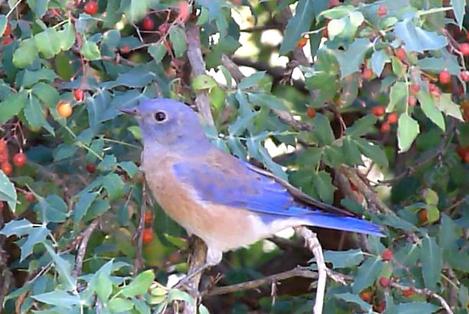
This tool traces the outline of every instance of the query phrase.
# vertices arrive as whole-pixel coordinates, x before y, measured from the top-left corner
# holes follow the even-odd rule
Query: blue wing
[[[270,175],[220,151],[204,160],[195,160],[177,163],[173,167],[173,172],[178,179],[192,186],[200,199],[208,202],[246,209],[258,213],[264,221],[270,221],[290,217],[297,217],[305,220],[305,224],[322,227],[370,234],[382,235],[378,226],[360,219],[336,214],[344,212],[317,201],[313,200],[285,182],[281,182]],[[330,212],[335,210],[335,214]]]

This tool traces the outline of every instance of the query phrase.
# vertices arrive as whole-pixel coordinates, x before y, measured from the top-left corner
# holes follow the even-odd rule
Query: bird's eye
[[[155,113],[154,117],[157,122],[162,122],[166,120],[167,118],[166,113],[161,111]]]

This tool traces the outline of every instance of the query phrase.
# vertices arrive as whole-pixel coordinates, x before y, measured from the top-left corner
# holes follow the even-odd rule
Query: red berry
[[[385,133],[386,133],[390,132],[391,128],[391,124],[390,126],[389,122],[386,122],[382,123],[380,128],[380,132],[384,134]]]
[[[411,95],[408,98],[408,102],[409,106],[413,107],[415,106],[417,102],[417,98],[415,96]]]
[[[1,169],[4,173],[4,174],[8,176],[12,174],[13,170],[13,168],[11,164],[7,161],[1,164]]]
[[[469,56],[469,43],[462,43],[459,45],[459,49],[460,51],[463,55],[464,56]]]
[[[394,52],[396,57],[400,60],[403,61],[406,59],[406,51],[402,48],[396,48]]]
[[[85,4],[84,8],[84,12],[90,15],[95,15],[98,11],[98,5],[97,1],[89,1]]]
[[[26,192],[25,194],[24,192],[25,198],[26,200],[31,203],[35,201],[36,200],[34,194],[30,192]]]
[[[296,48],[303,48],[305,45],[306,47],[307,41],[308,43],[308,39],[309,38],[304,37],[300,38],[297,42],[296,46],[298,47]]]
[[[96,165],[92,163],[88,163],[86,166],[86,168],[87,172],[91,174],[95,172],[96,170]]]
[[[415,95],[419,93],[418,92],[420,91],[420,85],[416,83],[412,83],[410,86],[410,92]]]
[[[119,49],[122,54],[128,54],[130,51],[130,47],[127,45],[123,45],[125,46],[120,47],[120,49]]]
[[[81,89],[75,89],[74,91],[73,89],[73,94],[76,101],[81,102],[84,100],[84,95],[85,97],[84,91]]]
[[[10,36],[11,32],[11,26],[8,22],[4,31],[3,36]]]
[[[185,1],[180,1],[178,4],[178,11],[179,11],[178,15],[176,19],[181,23],[184,23],[189,19],[191,12],[189,4]]]
[[[18,167],[23,167],[26,163],[27,158],[25,154],[23,152],[19,152],[13,156],[13,164]]]
[[[388,278],[386,277],[380,277],[379,280],[379,284],[384,288],[390,287],[389,286],[391,282],[392,281]]]
[[[142,24],[142,29],[146,31],[152,31],[154,29],[155,25],[153,19],[150,17],[148,16],[144,18]]]
[[[384,249],[381,255],[381,256],[384,262],[385,261],[391,261],[393,258],[393,251],[391,249],[387,248],[385,249]]]
[[[373,76],[373,74],[372,70],[366,67],[364,67],[362,71],[362,76],[363,80],[370,80]]]
[[[7,150],[7,143],[5,139],[3,138],[1,138],[0,141],[0,152],[8,151]]]
[[[316,110],[314,108],[310,107],[308,107],[307,110],[307,116],[310,118],[314,118],[316,115]]]
[[[451,74],[445,69],[439,73],[439,80],[441,84],[449,84],[451,81]]]
[[[153,230],[152,228],[146,228],[143,230],[142,241],[143,239],[143,244],[146,244],[144,245],[151,243],[153,240],[154,235]]]
[[[383,4],[379,6],[377,10],[377,15],[381,17],[386,16],[388,12],[387,7],[387,6]]]
[[[373,294],[371,290],[367,289],[367,290],[362,291],[359,295],[362,300],[368,303],[372,303],[371,302],[373,298]]]
[[[390,124],[394,124],[397,123],[398,119],[398,114],[395,112],[393,112],[389,114],[387,118],[387,122]]]
[[[3,45],[6,46],[12,43],[13,39],[9,36],[5,36],[7,37],[3,37],[2,42]]]
[[[6,150],[2,151],[0,151],[0,164],[5,162],[8,161],[9,155],[8,151]]]
[[[148,210],[144,212],[144,222],[146,226],[147,224],[147,226],[152,224],[153,220],[153,212],[150,210]]]
[[[418,213],[417,215],[418,217],[419,222],[423,224],[427,222],[428,220],[428,214],[426,209],[421,209]]]
[[[377,116],[375,117],[380,117],[384,115],[385,113],[385,107],[383,106],[376,106],[371,109],[373,115]]]
[[[415,293],[413,289],[412,288],[408,288],[402,291],[402,295],[407,298],[408,298],[414,295]]]
[[[461,79],[465,82],[468,82],[469,80],[469,71],[465,70],[464,70],[462,71],[461,71],[460,75]]]

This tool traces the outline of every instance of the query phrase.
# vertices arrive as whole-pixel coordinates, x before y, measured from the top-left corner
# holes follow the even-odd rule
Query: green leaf
[[[295,11],[295,15],[289,20],[287,25],[285,31],[282,43],[279,50],[280,55],[284,55],[293,50],[296,46],[297,41],[299,40],[303,33],[309,31],[310,28],[315,16],[314,4],[315,0],[299,0]]]
[[[444,48],[448,43],[446,37],[439,34],[435,32],[430,32],[423,29],[415,25],[411,19],[406,19],[406,20],[396,23],[394,31],[395,35],[405,44],[405,49],[408,51],[423,52],[426,50],[438,50]]]
[[[49,234],[49,230],[44,226],[40,226],[42,227],[33,228],[26,239],[26,240],[20,247],[21,251],[20,262],[24,261],[30,254],[32,254],[33,249],[36,244],[44,242]]]
[[[112,312],[119,313],[129,311],[134,307],[133,303],[129,300],[122,298],[112,298],[109,302],[108,304],[109,308]]]
[[[68,216],[66,203],[57,195],[53,194],[44,198],[40,198],[38,202],[35,206],[34,209],[40,212],[41,216],[42,222],[46,223],[51,222],[58,222],[56,223],[64,222]]]
[[[397,305],[395,309],[395,313],[404,314],[422,314],[433,313],[437,311],[440,307],[437,306],[433,304],[425,302],[410,302],[408,303],[402,303]]]
[[[465,4],[466,6],[465,0],[452,0],[450,1],[452,8],[453,6],[453,11],[457,22],[460,29],[462,29],[463,21],[464,21],[465,9]]]
[[[247,89],[248,89],[257,85],[266,77],[266,72],[264,71],[258,71],[253,74],[242,79],[238,85],[238,88],[242,90]]]
[[[355,120],[352,126],[347,128],[346,130],[346,134],[352,137],[357,137],[362,136],[368,133],[370,133],[370,131],[376,123],[377,119],[374,115],[367,115],[359,119]]]
[[[29,94],[24,110],[25,117],[32,129],[40,129],[42,126],[52,134],[54,134],[54,131],[45,118],[45,113],[40,103],[36,97],[31,94]]]
[[[40,81],[43,81],[52,82],[57,76],[53,70],[48,68],[40,68],[42,69],[32,71],[30,70],[25,70],[24,73],[22,83],[23,87],[28,87],[32,86]],[[55,104],[51,104],[54,105],[55,107]]]
[[[386,63],[389,62],[390,58],[389,57],[384,50],[378,50],[374,52],[373,53],[371,57],[371,67],[373,71],[376,75],[378,77],[380,77]]]
[[[91,205],[96,199],[99,194],[100,193],[94,192],[84,192],[86,193],[80,195],[80,199],[79,200],[76,204],[72,212],[72,218],[74,223],[79,223],[86,214]]]
[[[0,170],[0,200],[2,201],[6,201],[13,212],[15,212],[16,208],[16,204],[17,198],[16,190],[14,185],[4,173],[4,172]]]
[[[26,219],[22,218],[24,219],[18,220],[12,220],[5,224],[3,228],[1,229],[0,230],[0,234],[2,234],[8,237],[12,235],[15,235],[19,237],[28,234],[32,231],[33,227],[32,223]],[[1,171],[0,174],[2,173]]]
[[[334,269],[344,268],[348,268],[353,267],[359,265],[363,261],[364,257],[363,252],[359,249],[352,249],[345,251],[330,251],[328,250],[324,251],[324,257],[326,262],[332,263]]]
[[[149,270],[142,272],[127,286],[122,289],[121,292],[124,296],[128,297],[132,297],[140,295],[144,295],[150,287],[154,280],[155,276],[153,270]]]
[[[192,82],[192,88],[196,90],[199,90],[210,89],[217,86],[217,84],[215,80],[211,77],[208,75],[203,74],[194,78],[194,80]]]
[[[48,59],[53,57],[59,53],[61,49],[60,42],[60,38],[58,32],[53,28],[49,28],[44,31],[35,35],[34,39],[37,49],[42,56]]]
[[[148,48],[148,52],[152,57],[154,59],[156,63],[160,63],[166,54],[167,52],[166,47],[160,42],[158,42],[158,43],[150,45]]]
[[[352,285],[352,289],[354,293],[358,293],[372,285],[376,280],[380,274],[384,264],[383,263],[380,257],[376,257],[372,258],[370,257],[359,267]]]
[[[42,18],[46,12],[48,7],[49,1],[50,0],[27,0],[28,5],[34,12],[37,18]]]
[[[71,291],[76,290],[76,281],[71,274],[72,267],[70,263],[55,252],[53,248],[49,244],[45,243],[44,244],[45,247],[52,259],[55,265],[55,269],[58,273],[61,280],[63,284],[66,289]]]
[[[168,293],[168,297],[167,297],[170,303],[171,302],[176,300],[180,301],[184,301],[191,304],[194,304],[194,299],[186,292],[176,289],[171,289]]]
[[[445,121],[443,115],[437,108],[435,105],[434,99],[428,92],[421,90],[417,95],[417,97],[420,103],[421,108],[425,115],[441,129],[445,132]]]
[[[382,167],[387,167],[389,162],[386,156],[386,155],[380,146],[368,141],[368,140],[360,138],[361,139],[356,139],[356,141],[358,145],[361,152],[366,156],[372,160],[377,164]]]
[[[175,26],[170,28],[169,37],[174,49],[175,55],[178,58],[182,57],[187,49],[186,38],[184,31],[181,27],[177,26]]]
[[[357,143],[348,136],[346,136],[343,140],[342,147],[344,155],[344,158],[347,163],[347,164],[352,165],[362,164],[362,162],[361,153],[357,144]]]
[[[346,302],[357,304],[361,309],[367,313],[371,313],[372,309],[371,305],[368,303],[364,301],[356,294],[349,293],[347,292],[348,293],[335,294],[334,297],[345,301]]]
[[[95,290],[97,295],[102,302],[106,303],[110,296],[112,292],[113,287],[113,284],[109,276],[103,273],[99,273],[95,284],[94,289]]]
[[[331,145],[335,138],[331,127],[328,119],[325,115],[321,114],[318,113],[314,119],[313,122],[314,128],[313,132],[318,141],[320,145]]]
[[[334,53],[340,66],[341,79],[360,70],[360,67],[368,50],[372,47],[372,43],[367,39],[363,38],[359,38],[354,41],[345,51],[339,50],[334,50]]]
[[[130,3],[128,10],[128,15],[130,19],[131,22],[136,22],[146,15],[148,11],[151,6],[158,2],[159,1],[153,0],[131,0]]]
[[[452,95],[448,93],[444,93],[442,94],[441,94],[436,103],[437,108],[441,111],[443,111],[446,115],[451,116],[461,121],[464,121],[460,108],[460,106],[453,102],[451,98],[452,98]]]
[[[16,67],[20,68],[24,68],[32,64],[35,59],[37,58],[38,52],[33,38],[28,38],[30,39],[23,40],[15,51],[13,55],[13,63]]]
[[[397,82],[391,87],[390,92],[390,100],[388,105],[386,109],[386,112],[391,112],[395,111],[402,112],[405,110],[407,104],[408,88],[406,83],[402,82]]]
[[[71,49],[75,42],[76,37],[75,34],[75,30],[73,25],[70,21],[64,25],[64,26],[63,30],[58,31],[58,35],[60,48],[63,51],[67,51]]]
[[[1,37],[4,33],[6,29],[8,22],[8,20],[6,16],[2,14],[1,16],[0,14],[0,35]]]
[[[425,236],[422,240],[420,255],[420,260],[422,265],[422,269],[423,277],[426,288],[434,290],[437,288],[437,284],[440,282],[440,278],[442,267],[442,253],[440,248],[433,237]]]
[[[102,178],[102,184],[104,188],[107,191],[110,201],[118,199],[124,195],[124,189],[125,185],[121,178],[117,174],[113,173],[111,173]]]
[[[81,301],[79,295],[75,295],[62,290],[56,290],[41,294],[30,296],[34,299],[40,302],[47,304],[65,308],[71,308],[74,306],[80,305]]]
[[[58,92],[54,87],[49,84],[43,82],[39,82],[33,86],[32,92],[42,103],[50,108],[56,105],[58,102],[60,96]]]
[[[398,123],[398,128],[397,132],[398,140],[399,152],[404,152],[408,150],[419,133],[420,131],[418,122],[411,117],[407,113],[403,113],[399,118]]]
[[[94,42],[86,40],[83,44],[80,51],[84,58],[89,61],[100,60],[101,58],[101,54],[98,45]]]
[[[20,113],[23,109],[27,101],[27,96],[25,92],[11,94],[5,99],[0,103],[0,124],[7,122],[11,118]]]
[[[329,173],[325,171],[320,171],[317,173],[313,173],[312,178],[312,182],[315,189],[321,200],[325,202],[330,204],[333,202],[333,198],[334,190],[336,189],[334,185],[332,183],[332,179]]]

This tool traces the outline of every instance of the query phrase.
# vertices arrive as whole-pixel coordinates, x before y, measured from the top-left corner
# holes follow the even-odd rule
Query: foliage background
[[[254,160],[311,195],[326,202],[339,204],[384,226],[387,236],[383,240],[317,229],[329,265],[344,282],[329,280],[325,303],[325,313],[378,312],[399,313],[469,312],[468,278],[469,172],[469,104],[466,99],[465,64],[465,1],[391,0],[374,2],[309,0],[289,1],[209,1],[99,0],[96,14],[86,14],[83,1],[47,0],[11,0],[0,3],[1,60],[0,103],[1,136],[7,141],[10,156],[21,150],[27,154],[28,162],[8,176],[0,170],[0,277],[0,302],[5,313],[93,313],[173,311],[183,308],[181,301],[193,302],[190,295],[180,290],[165,288],[169,277],[187,270],[188,245],[183,231],[154,206],[155,216],[143,226],[142,177],[138,172],[140,135],[134,120],[120,114],[119,109],[134,106],[140,99],[164,96],[199,104],[209,98],[213,119],[204,111],[207,132],[217,145],[240,158]],[[277,237],[226,255],[222,264],[211,271],[199,289],[213,292],[216,273],[225,275],[216,285],[229,285],[292,269],[298,264],[316,266],[298,238]],[[311,312],[315,290],[308,290],[310,279],[293,278],[273,287],[266,285],[257,290],[203,297],[200,311],[244,313],[251,311],[282,313]],[[59,102],[72,104],[74,114],[65,118],[56,110]],[[205,65],[191,55],[200,47]],[[448,85],[439,74],[445,70],[453,77]],[[73,90],[84,90],[85,98],[77,102]],[[145,31],[142,20],[146,15],[154,23]],[[142,246],[144,230],[152,230]],[[392,250],[394,259],[382,254]]]

